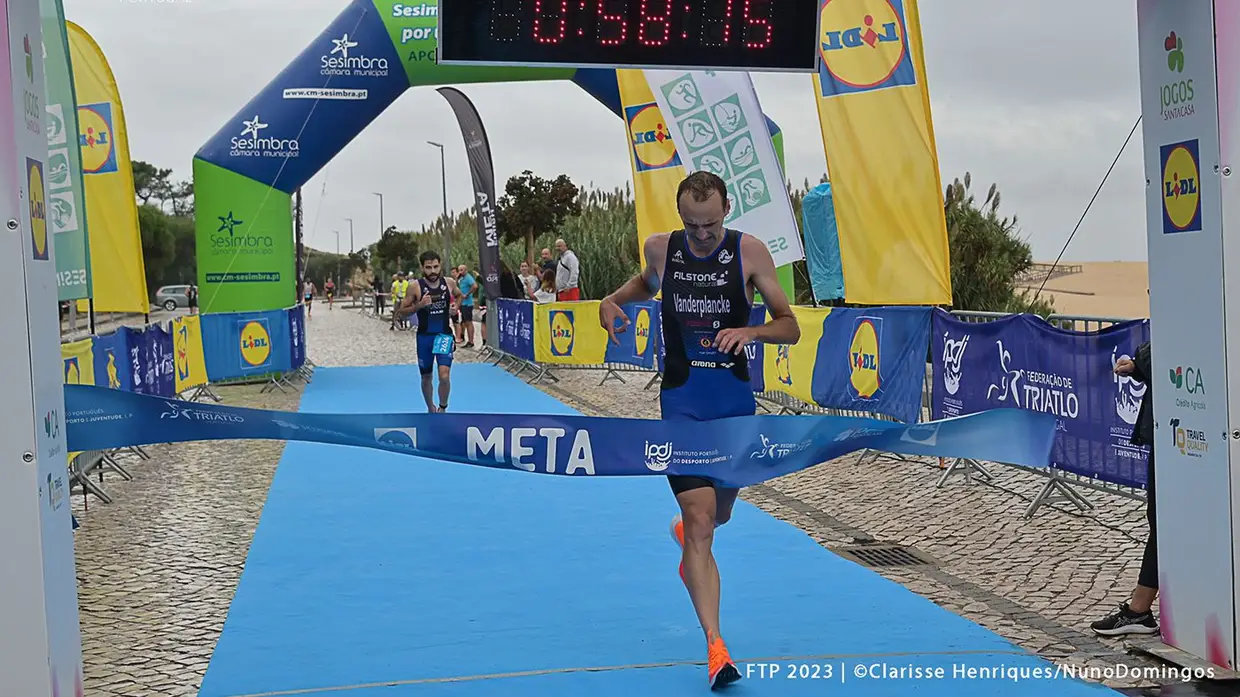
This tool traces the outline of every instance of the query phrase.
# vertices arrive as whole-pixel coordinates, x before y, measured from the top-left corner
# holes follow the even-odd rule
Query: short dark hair
[[[680,183],[677,193],[677,204],[685,193],[690,193],[696,202],[705,202],[714,194],[718,194],[725,205],[727,200],[727,192],[726,185],[723,179],[713,173],[705,171],[697,171],[689,175]]]
[[[419,264],[421,265],[426,263],[429,261],[440,261],[441,258],[437,252],[433,250],[427,250],[422,253],[419,258]]]

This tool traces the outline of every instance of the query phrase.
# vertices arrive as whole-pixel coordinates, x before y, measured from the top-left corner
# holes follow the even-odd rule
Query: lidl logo
[[[121,384],[119,374],[119,370],[116,364],[116,360],[115,355],[112,349],[106,349],[107,360],[106,369],[109,389],[121,389]]]
[[[1202,231],[1200,189],[1199,142],[1195,139],[1160,147],[1160,157],[1162,172],[1162,205],[1164,234]]]
[[[653,103],[624,108],[633,150],[635,169],[638,173],[680,166],[681,161],[671,137],[670,131],[657,104]]]
[[[550,312],[550,347],[552,356],[572,356],[574,344],[574,319],[572,311],[556,310]]]
[[[82,170],[84,174],[104,174],[118,171],[114,139],[113,116],[113,105],[109,102],[78,106],[78,123]]]
[[[780,344],[777,347],[775,359],[777,378],[780,383],[788,386],[792,386],[792,377],[790,367],[790,345]]]
[[[70,357],[64,359],[64,384],[81,384],[81,371],[78,357]]]
[[[880,350],[881,318],[869,317],[861,317],[857,321],[849,351],[850,384],[859,398],[868,399],[877,394],[881,388],[880,367]]]
[[[33,258],[37,260],[48,260],[50,248],[47,227],[43,166],[41,162],[28,158],[26,162],[28,179],[29,206],[29,224],[31,232],[33,245]]]
[[[188,358],[188,347],[189,345],[188,326],[183,322],[174,334],[174,347],[176,371],[177,379],[181,381],[189,380],[190,370]]]
[[[916,73],[910,52],[903,0],[823,0],[820,11],[820,79],[823,97],[827,97],[916,84]]]
[[[639,308],[634,324],[635,342],[635,350],[636,356],[641,357],[645,355],[650,345],[651,325],[650,311],[646,308]]]
[[[251,320],[244,324],[240,333],[240,353],[244,366],[253,367],[262,367],[268,364],[271,352],[271,340],[266,324],[266,320]]]

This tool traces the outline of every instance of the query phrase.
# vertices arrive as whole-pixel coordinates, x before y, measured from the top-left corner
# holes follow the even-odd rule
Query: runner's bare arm
[[[607,298],[617,305],[648,300],[654,297],[660,289],[661,281],[670,234],[664,233],[648,237],[643,247],[645,265],[641,271]]]
[[[772,319],[763,325],[751,328],[753,341],[781,344],[796,344],[800,337],[800,329],[788,299],[779,283],[776,266],[767,246],[756,237],[747,234],[742,236],[741,253],[745,267],[755,288],[761,295],[768,312]]]

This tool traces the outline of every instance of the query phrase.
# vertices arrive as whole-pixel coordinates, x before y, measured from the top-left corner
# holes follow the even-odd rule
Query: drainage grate
[[[874,568],[907,567],[912,566],[937,566],[936,562],[917,550],[897,545],[867,545],[853,547],[833,548],[832,551],[863,566]]]

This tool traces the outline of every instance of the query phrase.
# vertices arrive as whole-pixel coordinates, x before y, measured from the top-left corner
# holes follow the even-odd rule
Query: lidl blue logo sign
[[[903,0],[822,0],[820,7],[820,79],[823,98],[916,84],[916,71],[913,63]]]

